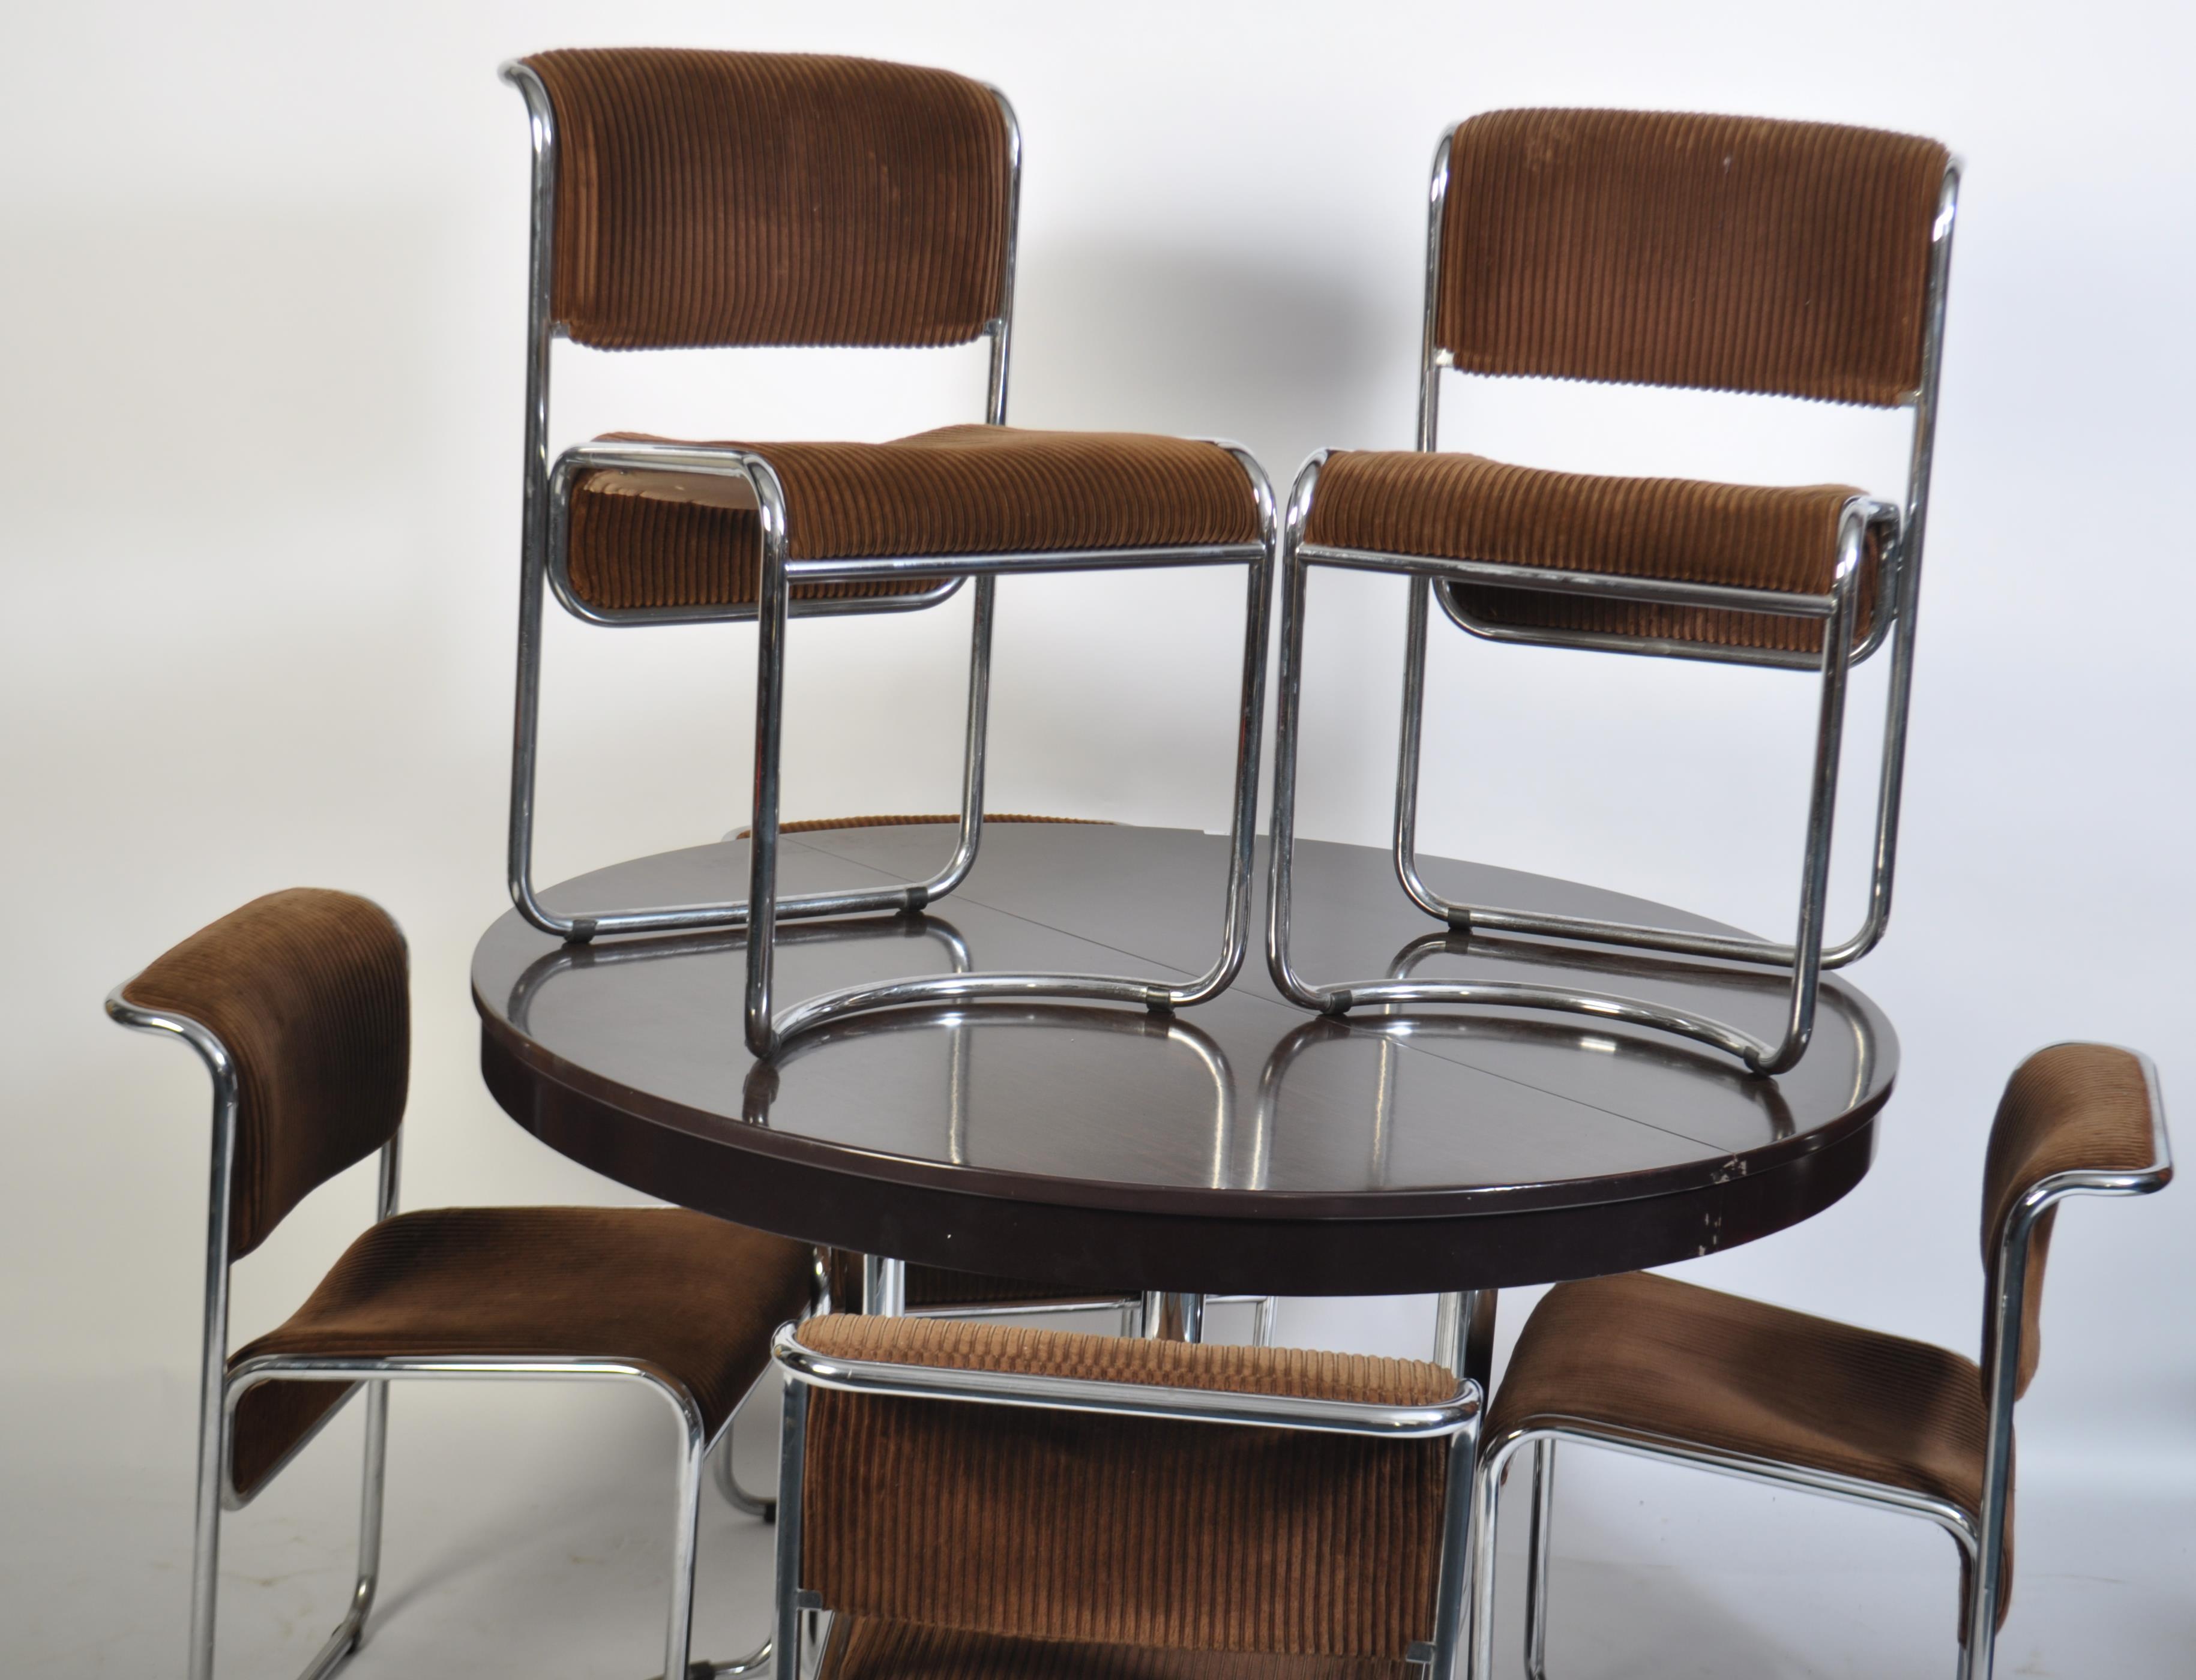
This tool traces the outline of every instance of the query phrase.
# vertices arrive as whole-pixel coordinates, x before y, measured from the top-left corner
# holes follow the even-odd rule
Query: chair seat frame
[[[1830,589],[1816,594],[1358,549],[1304,540],[1326,450],[1313,455],[1297,476],[1282,526],[1281,641],[1267,955],[1276,987],[1298,1006],[1332,1015],[1378,1004],[1519,1007],[1592,1015],[1677,1034],[1735,1055],[1754,1073],[1773,1076],[1797,1064],[1812,1036],[1821,973],[1859,959],[1881,941],[1891,912],[1918,601],[1952,237],[1962,165],[1952,159],[1940,185],[1925,308],[1922,384],[1910,397],[1913,423],[1904,506],[1855,496],[1841,510]],[[1424,881],[1416,837],[1430,603],[1437,596],[1448,619],[1481,639],[1816,672],[1820,682],[1795,934],[1789,943],[1460,903],[1442,898]],[[1292,863],[1308,569],[1315,565],[1405,576],[1408,598],[1392,850],[1400,885],[1419,908],[1456,931],[1500,932],[1786,968],[1792,978],[1781,1029],[1773,1038],[1644,999],[1596,990],[1490,982],[1309,981],[1291,962]],[[1820,654],[1713,645],[1671,638],[1491,624],[1470,614],[1456,596],[1459,586],[1556,594],[1596,600],[1772,615],[1823,625]],[[1825,948],[1826,907],[1848,673],[1890,638],[1893,642],[1866,912],[1855,933]],[[1417,448],[1436,449],[1441,373],[1453,360],[1435,340],[1453,128],[1436,147],[1430,180]],[[1858,633],[1867,542],[1872,535],[1879,555],[1874,609],[1866,636]]]
[[[711,1432],[691,1390],[673,1377],[644,1363],[615,1356],[315,1356],[267,1354],[231,1365],[228,1355],[233,1175],[240,1095],[236,1061],[216,1032],[188,1015],[134,1005],[123,996],[127,981],[106,999],[107,1014],[127,1028],[179,1036],[198,1054],[211,1077],[213,1122],[204,1304],[188,1675],[190,1680],[213,1680],[221,1516],[245,1508],[289,1465],[363,1387],[367,1398],[356,1576],[343,1616],[302,1671],[299,1680],[326,1680],[343,1668],[362,1645],[379,1586],[385,1483],[389,1384],[394,1381],[555,1379],[637,1382],[659,1394],[672,1407],[680,1440],[672,1584],[665,1637],[665,1676],[687,1680],[736,1679],[769,1666],[771,1646],[731,1662],[692,1661],[691,1650],[699,1496],[709,1450],[728,1431],[729,1418]],[[233,1454],[236,1409],[251,1389],[269,1380],[343,1383],[347,1393],[282,1453],[247,1492],[235,1487]],[[396,1216],[401,1158],[401,1129],[378,1152],[375,1221]]]
[[[1121,1383],[1035,1374],[946,1368],[824,1355],[804,1345],[789,1324],[774,1338],[773,1356],[786,1381],[780,1457],[781,1507],[777,1527],[775,1649],[795,1653],[778,1680],[808,1680],[803,1654],[820,1647],[811,1619],[829,1608],[800,1585],[802,1536],[801,1504],[809,1392],[818,1386],[869,1395],[1357,1435],[1392,1440],[1444,1440],[1448,1442],[1447,1484],[1436,1593],[1427,1640],[1413,1644],[1408,1660],[1427,1666],[1430,1680],[1454,1680],[1466,1656],[1468,1589],[1474,1542],[1470,1484],[1483,1412],[1483,1390],[1477,1381],[1464,1377],[1449,1400],[1425,1406],[1387,1405]]]
[[[2031,1186],[2010,1210],[1988,1272],[1988,1364],[1983,1374],[1986,1413],[1980,1510],[1917,1490],[1632,1428],[1609,1419],[1552,1416],[1489,1437],[1474,1469],[1473,1523],[1481,1542],[1474,1558],[1471,1680],[1493,1680],[1493,1620],[1500,1493],[1511,1459],[1527,1446],[1532,1448],[1532,1517],[1528,1552],[1525,1668],[1530,1680],[1546,1680],[1546,1635],[1557,1445],[1567,1440],[1927,1518],[1951,1535],[1963,1560],[1966,1590],[1956,1680],[1991,1680],[2004,1581],[2002,1570],[2010,1507],[2014,1430],[2031,1242],[2040,1221],[2058,1204],[2075,1195],[2135,1196],[2153,1193],[2171,1180],[2172,1160],[2156,1071],[2149,1058],[2136,1054],[2147,1088],[2153,1129],[2153,1162],[2131,1171],[2072,1170],[2049,1175]]]
[[[1264,471],[1243,446],[1216,440],[1240,465],[1258,512],[1257,542],[948,555],[792,558],[789,550],[787,499],[766,450],[684,443],[606,442],[578,445],[548,462],[551,342],[563,331],[552,304],[558,146],[554,107],[537,72],[515,61],[500,72],[525,98],[534,149],[524,499],[508,872],[513,904],[535,927],[577,944],[604,935],[745,928],[751,953],[743,1004],[745,1042],[757,1057],[769,1056],[786,1036],[851,1013],[924,1003],[1055,998],[1129,1004],[1161,1013],[1199,1003],[1223,990],[1240,970],[1247,946],[1270,598],[1280,536],[1274,494]],[[1218,957],[1195,979],[1050,973],[934,976],[834,991],[772,1016],[772,954],[777,922],[823,916],[916,911],[951,893],[967,877],[980,846],[995,590],[1000,575],[1241,564],[1248,573],[1228,886]],[[583,621],[609,626],[754,621],[759,634],[754,792],[748,893],[742,901],[566,913],[544,906],[532,877],[544,598],[549,592]],[[960,827],[953,856],[936,875],[888,887],[780,896],[777,885],[786,631],[790,618],[916,610],[936,605],[974,580]],[[577,482],[593,471],[693,475],[730,483],[754,504],[761,537],[757,599],[752,603],[606,610],[580,600],[569,580],[570,500]],[[985,327],[991,346],[985,422],[1005,424],[1021,166],[1020,131],[1010,102],[991,88],[1006,128],[1008,176],[1001,313]],[[802,584],[901,582],[914,579],[929,586],[909,595],[795,601],[792,592]]]

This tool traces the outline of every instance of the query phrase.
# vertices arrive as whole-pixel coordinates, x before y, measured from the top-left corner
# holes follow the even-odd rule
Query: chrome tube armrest
[[[747,488],[747,506],[758,507],[766,496],[783,512],[783,498],[774,473],[762,455],[737,445],[680,442],[598,441],[574,445],[560,454],[549,474],[546,579],[560,605],[583,621],[610,627],[668,623],[753,621],[758,615],[756,602],[605,609],[584,601],[572,587],[569,567],[571,501],[575,487],[581,475],[598,471],[682,473],[726,481]],[[841,597],[789,603],[789,615],[800,617],[881,614],[917,610],[940,603],[959,592],[967,574],[941,577],[928,589],[893,595]]]

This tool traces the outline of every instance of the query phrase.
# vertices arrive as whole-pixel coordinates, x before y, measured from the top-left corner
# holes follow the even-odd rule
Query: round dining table
[[[828,1024],[755,1060],[742,1039],[744,937],[737,932],[561,943],[510,912],[486,931],[471,967],[486,1083],[511,1117],[555,1150],[640,1192],[805,1242],[929,1266],[1058,1284],[1063,1293],[1317,1296],[1477,1291],[1659,1266],[1754,1240],[1823,1211],[1864,1176],[1898,1059],[1894,1031],[1875,1004],[1840,977],[1826,977],[1811,1046],[1795,1068],[1770,1079],[1702,1045],[1609,1020],[1520,1010],[1435,1008],[1315,1017],[1280,999],[1256,938],[1239,979],[1215,1001],[1170,1016],[1117,1007],[983,1002],[883,1012]],[[779,923],[776,990],[783,1004],[841,985],[943,972],[1201,973],[1218,945],[1228,875],[1225,836],[1124,825],[989,823],[966,883],[922,915]],[[1577,984],[1678,1003],[1773,1037],[1787,984],[1773,970],[1451,932],[1406,899],[1384,849],[1299,841],[1293,961],[1308,979],[1339,980],[1407,973]],[[789,893],[923,878],[951,851],[951,825],[920,823],[785,834],[781,889]],[[748,846],[737,839],[633,860],[574,879],[544,896],[559,909],[721,901],[743,892]],[[1428,882],[1449,898],[1727,932],[1699,917],[1585,886],[1471,863],[1425,858]]]

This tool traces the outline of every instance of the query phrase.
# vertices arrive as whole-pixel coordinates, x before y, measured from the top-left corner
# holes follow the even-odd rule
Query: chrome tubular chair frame
[[[1913,417],[1904,507],[1857,497],[1842,511],[1833,589],[1824,596],[1642,579],[1340,548],[1302,540],[1326,452],[1315,455],[1297,476],[1283,527],[1282,649],[1268,957],[1276,985],[1299,1006],[1334,1014],[1376,1002],[1505,1005],[1587,1013],[1657,1028],[1718,1047],[1765,1076],[1789,1070],[1804,1054],[1812,1030],[1820,973],[1864,956],[1882,938],[1890,911],[1950,259],[1961,166],[1955,159],[1944,175],[1932,236],[1920,385],[1910,398]],[[1430,599],[1437,595],[1449,620],[1486,639],[1815,671],[1822,679],[1796,932],[1789,944],[1451,902],[1429,888],[1419,871],[1416,834]],[[1566,989],[1485,983],[1315,984],[1298,977],[1289,964],[1290,875],[1306,569],[1312,564],[1404,574],[1409,586],[1393,846],[1398,880],[1415,904],[1456,930],[1531,935],[1790,968],[1789,1003],[1781,1036],[1769,1042],[1731,1025],[1632,998]],[[1662,638],[1488,625],[1458,606],[1451,586],[1464,584],[1825,621],[1822,654],[1704,646]],[[1847,672],[1890,636],[1893,644],[1881,750],[1868,909],[1855,933],[1825,948],[1825,908]],[[1440,373],[1452,360],[1435,342],[1452,130],[1436,147],[1430,180],[1417,447],[1437,447]],[[1856,638],[1864,543],[1871,532],[1879,539],[1878,585],[1869,634]]]
[[[751,934],[744,1035],[755,1055],[768,1055],[785,1036],[852,1013],[922,1002],[1044,997],[1130,1003],[1161,1012],[1198,1003],[1225,989],[1239,971],[1247,944],[1268,604],[1279,538],[1271,484],[1247,449],[1222,442],[1242,467],[1260,511],[1261,540],[1255,543],[947,556],[790,558],[783,488],[764,454],[743,449],[643,442],[583,444],[547,459],[549,386],[557,145],[553,109],[540,77],[521,62],[502,70],[528,102],[534,160],[522,577],[508,870],[513,903],[531,924],[573,943],[606,934],[747,927]],[[1244,564],[1249,575],[1228,901],[1219,958],[1192,982],[1100,975],[992,974],[935,977],[842,990],[809,1001],[773,1021],[771,1000],[773,938],[778,920],[918,910],[949,893],[965,878],[980,846],[985,776],[991,641],[997,579],[1004,574]],[[745,901],[565,915],[541,905],[531,875],[543,598],[550,591],[575,615],[602,625],[754,619],[760,639],[749,892]],[[858,611],[910,610],[937,603],[973,577],[974,595],[960,834],[952,860],[930,880],[885,888],[779,897],[776,890],[786,627],[789,618]],[[727,481],[754,502],[762,537],[757,603],[736,608],[603,612],[576,599],[567,575],[571,492],[579,476],[596,471],[675,471]],[[1005,423],[1020,175],[1020,131],[1010,103],[993,89],[1007,130],[1009,175],[1001,313],[990,325],[991,348],[985,421]],[[791,590],[802,583],[882,581],[936,579],[935,587],[876,605],[862,599],[794,602]]]
[[[801,1614],[828,1609],[800,1586],[802,1487],[808,1391],[815,1385],[870,1395],[951,1400],[1035,1409],[1344,1434],[1395,1440],[1445,1439],[1448,1441],[1447,1497],[1430,1639],[1412,1648],[1410,1660],[1428,1665],[1430,1680],[1453,1680],[1465,1650],[1473,1540],[1470,1481],[1484,1406],[1479,1383],[1462,1378],[1451,1400],[1425,1406],[1392,1406],[1107,1382],[1071,1377],[933,1367],[822,1355],[802,1345],[789,1325],[778,1330],[772,1353],[786,1380],[780,1462],[781,1514],[777,1528],[776,1648],[796,1653],[778,1680],[804,1680]]]
[[[614,1359],[506,1358],[315,1358],[263,1355],[228,1369],[229,1239],[240,1085],[235,1062],[217,1034],[189,1016],[132,1005],[118,985],[106,1001],[107,1013],[125,1027],[178,1036],[199,1055],[213,1081],[211,1193],[209,1197],[190,1612],[189,1680],[213,1680],[221,1516],[250,1504],[348,1402],[348,1394],[266,1472],[251,1493],[238,1493],[230,1456],[235,1409],[249,1389],[269,1379],[335,1382],[367,1390],[357,1577],[345,1613],[301,1674],[301,1680],[325,1680],[342,1668],[361,1645],[379,1583],[386,1460],[388,1383],[394,1380],[501,1378],[610,1378],[644,1383],[667,1399],[679,1425],[681,1451],[672,1593],[665,1642],[666,1677],[744,1676],[768,1666],[770,1647],[729,1663],[690,1663],[698,1497],[711,1440],[695,1400],[683,1387],[642,1365]],[[385,1221],[396,1213],[402,1131],[379,1151],[375,1219]]]
[[[1253,1313],[1251,1346],[1273,1346],[1277,1325],[1278,1299],[1272,1296],[1147,1291],[1134,1295],[1066,1295],[1042,1300],[910,1306],[907,1302],[907,1261],[883,1256],[864,1256],[857,1302],[833,1303],[823,1250],[817,1252],[817,1312],[853,1309],[872,1316],[970,1319],[1021,1319],[1085,1312],[1116,1312],[1123,1336],[1201,1342],[1205,1309],[1208,1305],[1250,1306]],[[1213,1080],[1216,1095],[1215,1158],[1222,1162],[1233,1134],[1235,1102],[1233,1075],[1222,1047],[1188,1021],[1099,1014],[1081,1024],[1107,1030],[1159,1034],[1192,1051]],[[738,1481],[729,1444],[747,1403],[743,1401],[714,1461],[719,1491],[735,1508],[768,1522],[776,1521],[777,1500],[748,1491]],[[966,1139],[968,1029],[957,1023],[949,1029],[949,1128],[951,1139]],[[893,918],[887,925],[903,936],[927,933],[945,945],[958,973],[971,967],[970,954],[957,931],[939,917]],[[561,954],[555,961],[615,960],[632,947],[619,945]],[[885,1021],[856,1020],[838,1030],[850,1034],[892,1030],[908,1017]],[[858,923],[788,930],[795,937],[828,937]],[[807,1036],[790,1056],[820,1048],[833,1039],[828,1031]],[[748,1110],[755,1123],[767,1123],[767,1105]],[[1013,1025],[1016,1018],[1008,1015],[986,1020],[991,1025]],[[1488,1376],[1483,1363],[1473,1373],[1484,1388]],[[783,1059],[752,1075],[773,1077]],[[1041,1007],[1026,1019],[1048,1019]]]
[[[756,620],[759,604],[604,610],[591,606],[573,592],[569,573],[568,526],[571,472],[560,459],[563,489],[552,503],[548,443],[552,347],[563,331],[552,307],[558,141],[553,105],[536,71],[514,60],[499,72],[526,101],[532,148],[527,380],[517,671],[508,857],[509,884],[514,904],[530,923],[569,941],[583,943],[600,932],[665,932],[708,927],[744,927],[745,904],[575,915],[560,915],[540,904],[533,880],[532,858],[538,753],[543,595],[549,589],[568,611],[585,621],[612,627]],[[778,909],[786,917],[918,909],[957,887],[974,860],[980,833],[994,581],[978,580],[972,632],[961,830],[953,858],[935,877],[894,890],[791,898]],[[1008,101],[994,89],[1008,135],[1009,178],[1002,314],[986,326],[991,341],[985,420],[1004,424],[1021,164],[1019,126]],[[789,607],[791,617],[913,611],[939,603],[957,592],[964,578],[956,574],[917,593],[882,598],[802,601]],[[721,452],[704,452],[713,461],[705,466],[650,459],[646,468],[724,475]]]
[[[1201,1342],[1205,1307],[1248,1305],[1253,1309],[1251,1346],[1274,1345],[1279,1303],[1274,1296],[1147,1290],[1133,1296],[1097,1295],[1033,1301],[909,1307],[906,1297],[906,1261],[879,1255],[864,1257],[860,1300],[847,1308],[873,1316],[984,1319],[1110,1310],[1119,1313],[1119,1333],[1124,1336]],[[1235,1125],[1234,1079],[1225,1053],[1209,1036],[1186,1021],[1097,1016],[1085,1025],[1160,1035],[1194,1054],[1212,1081],[1215,1092],[1214,1182],[1221,1183]],[[950,1124],[956,1139],[966,1136],[965,1031],[956,1028],[953,1041]],[[1263,1101],[1253,1118],[1259,1129],[1253,1152],[1263,1163],[1268,1115]],[[1254,1169],[1254,1182],[1263,1182],[1263,1165]],[[1035,1012],[1024,1019],[1035,1022],[1048,1018]],[[823,1042],[812,1036],[802,1048]]]
[[[1936,1522],[1953,1538],[1967,1566],[1968,1593],[1956,1680],[1989,1680],[1992,1671],[2010,1493],[2014,1423],[2031,1238],[2041,1218],[2061,1201],[2078,1194],[2138,1195],[2155,1192],[2169,1181],[2173,1168],[2156,1071],[2149,1058],[2138,1055],[2148,1088],[2155,1152],[2150,1166],[2128,1172],[2070,1171],[2037,1182],[2012,1209],[1989,1271],[1990,1359],[1985,1372],[1986,1423],[1982,1506],[1979,1521],[1953,1503],[1906,1489],[1794,1464],[1757,1458],[1579,1418],[1556,1427],[1514,1429],[1489,1440],[1474,1469],[1473,1522],[1482,1542],[1474,1558],[1472,1680],[1492,1680],[1495,1542],[1501,1487],[1511,1458],[1529,1444],[1532,1448],[1533,1512],[1529,1536],[1525,1662],[1529,1680],[1546,1680],[1546,1628],[1556,1446],[1561,1440],[1685,1464],[1721,1474],[1919,1515]]]

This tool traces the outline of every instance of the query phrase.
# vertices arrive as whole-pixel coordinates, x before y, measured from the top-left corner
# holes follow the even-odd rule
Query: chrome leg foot
[[[685,1680],[727,1680],[731,1677],[749,1676],[771,1670],[773,1666],[773,1642],[766,1639],[756,1650],[744,1657],[718,1662],[697,1659],[688,1665]]]
[[[299,1680],[327,1680],[343,1668],[360,1648],[362,1621],[355,1614],[347,1616],[335,1629],[320,1650],[300,1674]]]
[[[728,1429],[714,1460],[713,1474],[716,1487],[725,1500],[737,1510],[769,1524],[776,1520],[777,1505],[776,1498],[748,1493],[737,1481],[732,1446],[733,1432]]]

